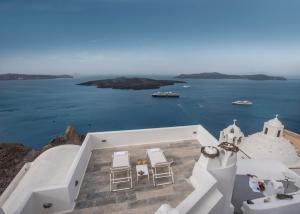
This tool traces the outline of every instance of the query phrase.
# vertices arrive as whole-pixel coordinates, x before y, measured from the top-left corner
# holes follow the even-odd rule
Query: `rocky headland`
[[[66,144],[72,144],[81,145],[83,141],[85,136],[79,135],[73,127],[69,126],[65,129],[65,134],[62,136],[58,136],[53,139],[46,145],[40,150],[33,149],[25,146],[26,145],[21,144],[1,143],[0,146],[0,196],[6,188],[26,162],[30,162],[32,161],[43,152],[53,147]]]
[[[172,85],[176,84],[177,83],[185,83],[184,81],[168,80],[158,80],[146,78],[136,78],[118,77],[120,78],[109,79],[97,80],[80,83],[77,85],[91,86],[95,86],[98,88],[102,88],[123,89],[142,90],[147,89],[157,89],[163,86]]]
[[[72,76],[68,75],[42,75],[26,74],[22,74],[9,73],[5,74],[0,74],[0,80],[33,80],[50,79],[67,78],[73,78]]]
[[[262,74],[248,75],[232,75],[224,74],[216,72],[210,72],[212,73],[207,73],[189,74],[181,74],[177,76],[176,77],[176,78],[183,79],[238,79],[257,80],[286,80],[286,78],[285,77],[275,76],[270,76]]]

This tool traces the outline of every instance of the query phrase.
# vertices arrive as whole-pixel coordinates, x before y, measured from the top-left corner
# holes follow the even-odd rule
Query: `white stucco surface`
[[[244,137],[244,135],[240,128],[236,125],[236,120],[234,120],[234,123],[230,125],[226,128],[220,132],[219,142],[227,142],[235,144],[239,144],[242,140]]]
[[[283,137],[284,126],[278,118],[278,114],[276,117],[264,123],[263,127],[261,131],[253,134],[246,137],[241,137],[242,140],[236,144],[239,148],[238,157],[240,159],[249,159],[247,158],[255,159],[259,159],[278,160],[285,164],[286,166],[296,168],[300,167],[300,159],[297,154],[296,150],[290,141]],[[228,127],[220,132],[220,143],[222,139],[227,142],[231,142],[230,139],[234,138],[236,139],[240,136],[242,136],[242,133],[238,127],[234,124]]]
[[[285,138],[269,136],[262,133],[256,133],[245,138],[243,142],[238,147],[243,151],[249,156],[254,159],[269,159],[278,160],[282,162],[288,166],[295,166],[299,165],[300,160],[293,145],[287,140]]]
[[[289,175],[289,177],[297,178],[300,179],[300,177],[294,172],[281,162],[277,160],[255,159],[239,159],[237,163],[237,175],[244,175],[248,174],[255,175],[260,179],[267,180],[273,180],[271,179],[279,180],[283,180],[286,178],[285,175]]]
[[[57,187],[62,186],[66,183],[67,173],[80,147],[81,146],[75,145],[62,145],[48,150],[43,153],[36,159],[32,163],[30,167],[27,172],[21,180],[5,202],[2,207],[5,213],[20,213],[23,207],[28,200],[28,199],[35,190],[45,189],[49,189],[52,187]],[[15,205],[17,201],[18,206]]]

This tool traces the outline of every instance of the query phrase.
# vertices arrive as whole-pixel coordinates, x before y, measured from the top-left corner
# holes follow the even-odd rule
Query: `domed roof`
[[[261,133],[256,133],[245,138],[243,142],[240,144],[239,148],[245,153],[249,156],[254,159],[271,159],[278,160],[282,162],[288,166],[293,166],[298,165],[300,160],[295,149],[289,141],[283,138],[278,138],[270,136],[265,135]]]
[[[280,128],[284,126],[283,125],[279,119],[278,120],[278,116],[277,114],[275,118],[270,120],[266,122],[267,125]]]

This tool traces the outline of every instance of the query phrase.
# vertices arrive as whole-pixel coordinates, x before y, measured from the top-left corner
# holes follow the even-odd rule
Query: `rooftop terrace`
[[[175,208],[187,195],[194,190],[188,179],[191,176],[194,165],[200,156],[200,152],[201,146],[198,140],[186,140],[177,142],[148,144],[140,145],[124,146],[116,148],[106,148],[93,150],[76,203],[74,213],[153,213],[163,204],[167,203]],[[152,181],[152,177],[150,173],[150,181],[145,177],[136,184],[136,175],[135,166],[138,159],[146,159],[146,150],[150,148],[161,148],[164,152],[168,160],[174,160],[173,168],[175,183],[172,184],[154,187]],[[132,168],[134,186],[133,189],[114,192],[109,192],[109,175],[112,158],[112,153],[116,151],[123,151],[128,150],[130,154],[130,161]]]

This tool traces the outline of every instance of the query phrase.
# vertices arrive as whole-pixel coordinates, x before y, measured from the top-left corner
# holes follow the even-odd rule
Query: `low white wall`
[[[30,196],[23,208],[21,208],[23,214],[44,213],[60,213],[68,211],[72,211],[75,205],[75,199],[77,198],[83,179],[90,157],[92,149],[92,145],[89,141],[91,136],[87,136],[85,140],[77,153],[75,158],[70,168],[66,173],[67,177],[64,185],[57,187],[50,187],[47,189],[39,189],[34,191]],[[43,206],[44,203],[50,203],[53,205],[49,208],[45,209]]]
[[[32,193],[29,197],[26,203],[22,207],[21,204],[19,204],[17,205],[21,207],[18,207],[18,211],[16,213],[28,214],[32,213],[32,214],[34,213],[35,205],[36,205],[35,202],[37,199],[34,195],[34,193]]]
[[[208,201],[205,199],[210,197],[209,191],[213,191],[216,190],[215,186],[217,182],[217,180],[206,170],[202,168],[196,171],[198,172],[196,173],[194,172],[190,179],[191,179],[193,185],[195,189],[195,190],[186,197],[176,208],[176,209],[180,214],[191,213],[199,213],[199,207],[202,207],[202,209],[207,208],[206,210],[207,212],[213,207],[209,207],[209,204],[204,204]]]
[[[79,193],[80,189],[84,176],[87,167],[89,162],[92,150],[92,144],[90,140],[91,138],[90,134],[88,134],[85,139],[78,153],[77,154],[75,159],[68,173],[67,183],[69,194],[70,199],[73,201],[73,205],[72,209],[75,205],[75,200],[77,197]]]
[[[30,167],[31,163],[29,162],[27,163],[24,164],[24,165],[18,173],[10,183],[9,185],[2,194],[0,198],[0,207],[2,207],[2,206],[9,196],[14,190],[20,181],[24,176]]]
[[[213,213],[216,213],[229,214],[232,210],[231,206],[230,208],[231,202],[233,189],[235,180],[236,170],[237,168],[235,163],[227,167],[213,170],[211,173],[218,181],[216,185],[216,188],[220,191],[223,196],[222,200],[220,200],[220,203],[218,207],[218,212],[214,211]]]
[[[164,205],[156,212],[162,214],[170,213],[187,214],[185,213],[194,214],[205,214],[209,213],[216,214],[229,214],[233,213],[233,208],[231,204],[231,200],[234,183],[236,172],[236,154],[222,150],[220,156],[216,158],[211,159],[202,155],[199,160],[195,163],[192,174],[190,180],[194,188],[195,188],[193,192],[188,195],[174,210],[167,205]]]
[[[62,211],[71,210],[70,206],[72,205],[67,188],[64,185],[63,187],[51,188],[42,190],[36,190],[31,194],[30,198],[25,205],[22,210],[22,214],[27,214],[40,213],[38,214],[61,213]],[[52,206],[48,208],[44,208],[43,205],[46,203],[50,203],[53,205]]]
[[[81,183],[90,157],[91,151],[91,143],[83,143],[82,147],[76,146],[79,150],[74,154],[75,156],[70,166],[65,173],[65,178],[61,181],[62,183],[56,185],[50,185],[47,187],[37,188],[30,190],[24,190],[27,195],[20,201],[16,205],[13,209],[16,211],[12,213],[32,214],[37,213],[59,213],[73,210],[75,203],[75,199],[79,192]],[[35,170],[34,168],[28,166],[34,166],[35,162],[33,164],[27,163],[21,170],[14,179],[7,190],[5,194],[1,198],[5,207],[7,201],[12,193],[22,180],[29,168]],[[43,203],[51,203],[52,207],[47,209],[43,208]],[[39,156],[35,161],[40,160],[40,162],[47,162],[48,160],[41,159],[43,157]],[[46,180],[47,177],[40,178]],[[60,160],[60,156],[58,155],[58,160]],[[49,149],[48,154],[48,155],[50,151]],[[54,155],[57,153],[53,153]],[[60,164],[64,164],[63,162]]]
[[[91,137],[90,140],[93,145],[93,149],[99,149],[113,147],[118,147],[123,146],[134,145],[149,144],[158,143],[187,140],[196,140],[198,134],[199,126],[196,125],[192,126],[171,127],[165,128],[146,129],[136,130],[117,131],[109,132],[100,132],[90,133]]]

